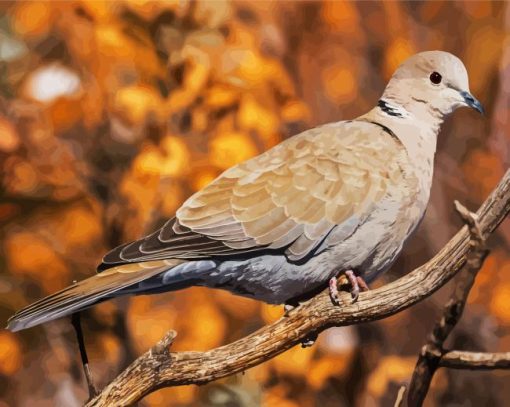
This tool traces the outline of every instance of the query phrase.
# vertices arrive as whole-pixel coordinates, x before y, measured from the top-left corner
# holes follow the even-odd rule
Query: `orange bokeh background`
[[[482,101],[488,114],[484,117],[463,109],[446,121],[439,142],[432,198],[426,218],[392,271],[375,285],[394,279],[433,256],[461,224],[452,210],[454,198],[475,209],[500,179],[510,161],[508,108],[510,95],[510,3],[462,1],[452,2],[336,2],[150,1],[93,1],[53,2],[0,2],[0,320],[5,321],[15,310],[92,273],[105,250],[152,231],[175,212],[184,199],[232,165],[260,153],[297,132],[325,122],[355,117],[375,104],[393,70],[408,56],[421,50],[440,49],[455,53],[464,61],[469,73],[472,93]],[[159,390],[141,401],[140,406],[364,406],[393,405],[400,384],[409,380],[419,350],[453,287],[454,281],[425,302],[380,322],[325,331],[311,349],[295,348],[251,370],[204,386],[187,386]],[[179,332],[173,350],[206,350],[234,340],[280,317],[283,310],[218,291],[196,288],[180,292],[149,297],[125,298],[102,304],[84,313],[83,322],[93,373],[99,385],[106,384],[138,355],[146,351],[171,328]],[[65,319],[16,334],[0,330],[0,406],[80,406],[87,396],[72,326]],[[510,228],[505,223],[490,242],[495,249],[479,275],[463,319],[455,331],[449,345],[468,350],[508,351],[510,347]],[[438,371],[425,405],[506,405],[510,399],[507,372]]]

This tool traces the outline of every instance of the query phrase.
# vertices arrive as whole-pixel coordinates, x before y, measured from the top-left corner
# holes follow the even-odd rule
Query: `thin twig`
[[[94,398],[98,393],[98,392],[94,384],[92,376],[89,365],[88,358],[84,341],[83,333],[81,325],[81,320],[79,312],[72,314],[72,324],[75,330],[78,342],[80,353],[81,358],[84,372],[87,383],[89,394],[89,399]]]
[[[485,239],[476,214],[470,212],[459,202],[455,201],[455,208],[469,228],[471,238],[469,244],[471,249],[459,281],[451,298],[445,306],[442,317],[433,330],[427,343],[423,346],[413,373],[408,394],[408,405],[413,406],[421,406],[428,392],[432,378],[439,367],[444,352],[443,347],[445,341],[461,318],[469,293],[474,283],[476,276],[489,252],[486,248]]]
[[[481,370],[510,369],[510,352],[493,352],[495,353],[487,352],[479,352],[459,351],[455,350],[444,353],[438,366],[456,369]]]
[[[374,290],[361,293],[357,302],[353,304],[349,294],[343,292],[339,294],[341,306],[332,306],[327,290],[289,312],[287,316],[233,343],[204,352],[171,352],[156,357],[148,352],[138,358],[95,397],[86,406],[130,405],[151,392],[163,387],[190,384],[203,384],[244,371],[265,361],[272,358],[299,343],[312,332],[320,332],[332,326],[343,326],[380,319],[394,314],[428,297],[453,277],[465,263],[471,249],[469,229],[465,225],[432,260],[397,280]],[[486,237],[493,232],[510,211],[510,171],[508,171],[490,196],[478,211],[477,218],[482,236]]]
[[[404,386],[401,386],[398,392],[396,400],[394,404],[394,407],[401,407],[404,400],[404,396],[406,391],[406,386],[402,385]]]

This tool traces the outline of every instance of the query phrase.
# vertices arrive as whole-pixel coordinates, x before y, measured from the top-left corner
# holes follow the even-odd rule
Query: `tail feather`
[[[182,260],[161,260],[121,265],[111,268],[66,288],[56,293],[37,301],[15,313],[8,321],[7,329],[14,332],[69,315],[95,304],[128,287],[155,276],[183,262]]]

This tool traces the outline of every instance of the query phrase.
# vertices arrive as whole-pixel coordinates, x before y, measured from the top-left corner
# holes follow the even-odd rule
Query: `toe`
[[[352,302],[354,303],[358,301],[359,295],[359,289],[354,289],[352,290],[351,291],[351,296],[353,300]]]
[[[361,291],[366,292],[364,291],[369,291],[370,289],[368,285],[365,281],[361,276],[357,276],[356,278],[359,286],[361,290]]]
[[[330,298],[333,304],[336,305],[340,305],[340,300],[338,292],[332,291],[330,291]]]

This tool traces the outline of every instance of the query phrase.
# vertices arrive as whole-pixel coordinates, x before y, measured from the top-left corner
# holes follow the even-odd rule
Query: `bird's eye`
[[[430,76],[430,81],[434,84],[439,84],[442,80],[442,75],[437,72],[432,72]]]

